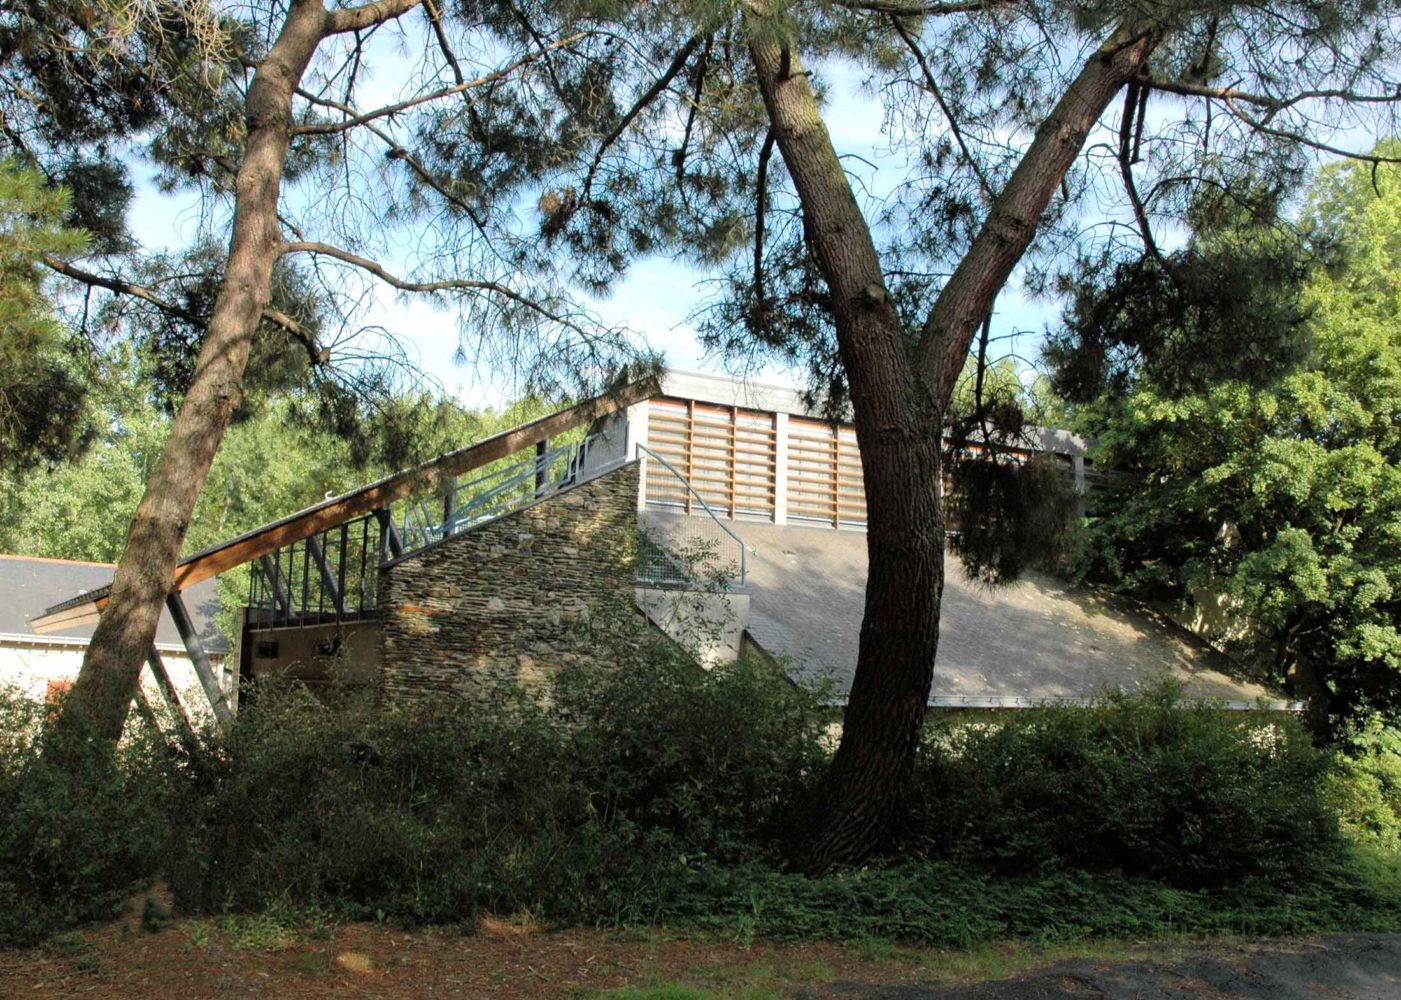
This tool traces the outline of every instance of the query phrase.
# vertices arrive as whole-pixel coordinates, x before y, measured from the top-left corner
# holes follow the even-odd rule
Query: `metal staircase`
[[[506,457],[474,477],[456,482],[450,493],[409,500],[397,519],[385,508],[290,544],[252,562],[247,621],[254,627],[301,626],[358,619],[375,611],[379,570],[387,564],[575,486],[624,462],[622,455],[598,454],[601,433],[564,445]],[[745,585],[748,555],[742,540],[715,513],[683,475],[650,449],[638,444],[647,477],[674,477],[678,492],[691,500],[674,510],[649,507],[639,511],[636,581],[641,585],[712,591]]]
[[[495,468],[471,479],[458,482],[451,494],[438,498],[421,499],[404,510],[401,534],[405,554],[410,554],[430,545],[578,484],[584,477],[604,470],[590,466],[590,454],[601,435],[587,436],[581,441],[498,464]]]
[[[247,619],[253,627],[281,627],[354,620],[376,610],[378,571],[383,565],[571,487],[619,463],[590,461],[601,435],[592,435],[579,442],[506,458],[475,477],[457,482],[450,494],[408,501],[398,527],[386,508],[290,544],[258,559],[251,567]]]

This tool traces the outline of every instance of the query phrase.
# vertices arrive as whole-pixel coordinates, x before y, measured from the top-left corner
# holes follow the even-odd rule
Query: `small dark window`
[[[275,641],[258,641],[255,644],[254,656],[259,659],[276,659],[278,656],[278,643]]]
[[[320,640],[316,643],[316,651],[317,655],[329,657],[335,656],[339,654],[342,648],[342,644],[341,637],[337,635],[332,637]]]

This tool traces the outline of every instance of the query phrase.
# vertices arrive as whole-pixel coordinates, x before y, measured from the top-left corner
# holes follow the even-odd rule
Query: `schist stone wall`
[[[390,564],[381,574],[380,604],[384,697],[391,702],[443,695],[491,701],[510,683],[529,688],[562,667],[588,658],[594,646],[589,625],[617,616],[642,630],[646,623],[636,612],[632,594],[637,523],[638,465],[633,461],[566,492],[545,499]]]

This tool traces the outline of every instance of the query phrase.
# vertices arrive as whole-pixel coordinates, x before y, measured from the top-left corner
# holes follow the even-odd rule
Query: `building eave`
[[[90,644],[87,638],[48,635],[5,633],[0,633],[0,647],[13,648],[35,648],[76,649],[85,648]],[[160,652],[182,657],[189,656],[183,644],[155,643],[155,648]],[[224,650],[206,650],[211,660],[224,660],[229,653]]]

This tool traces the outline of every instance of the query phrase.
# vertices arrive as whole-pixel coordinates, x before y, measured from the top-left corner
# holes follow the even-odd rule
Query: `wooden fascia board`
[[[173,589],[177,591],[381,508],[416,492],[431,488],[445,478],[465,473],[658,394],[656,379],[644,379],[501,433],[307,509],[183,559],[173,573]],[[93,622],[109,596],[105,589],[79,604],[61,603],[30,623],[36,634]]]
[[[86,601],[79,604],[54,611],[31,621],[30,626],[36,634],[44,635],[63,630],[95,624],[99,619],[100,606],[97,601]],[[105,594],[101,600],[105,601]]]

